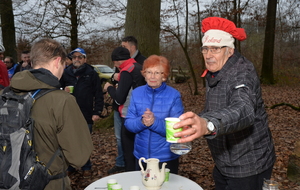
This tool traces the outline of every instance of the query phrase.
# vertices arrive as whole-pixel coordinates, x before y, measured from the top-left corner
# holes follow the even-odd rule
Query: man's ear
[[[234,53],[234,48],[228,48],[228,53],[230,58]]]
[[[61,61],[61,57],[57,57],[54,61],[54,65],[57,70],[59,68],[59,64],[62,64],[60,63]]]

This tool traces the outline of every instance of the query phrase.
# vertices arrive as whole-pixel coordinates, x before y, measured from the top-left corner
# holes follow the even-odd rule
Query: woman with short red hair
[[[170,71],[170,65],[168,60],[162,56],[152,55],[144,61],[142,73],[144,76],[147,83],[146,85],[138,87],[132,91],[130,103],[126,117],[125,124],[126,128],[131,132],[136,133],[134,145],[134,155],[136,158],[136,170],[140,170],[138,163],[138,160],[142,157],[147,158],[156,158],[160,160],[160,166],[165,162],[172,173],[178,173],[179,156],[170,151],[170,143],[166,141],[166,134],[165,117],[179,117],[184,111],[180,93],[175,89],[166,84]]]

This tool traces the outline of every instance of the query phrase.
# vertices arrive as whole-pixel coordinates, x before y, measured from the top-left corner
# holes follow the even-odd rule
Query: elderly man
[[[213,158],[215,162],[215,166],[213,174],[216,190],[241,190],[258,190],[262,188],[264,178],[269,179],[271,176],[272,170],[275,160],[275,152],[272,138],[268,123],[267,115],[261,95],[260,81],[254,68],[253,64],[234,49],[234,38],[238,40],[242,40],[246,39],[246,34],[244,30],[240,28],[236,28],[235,24],[229,20],[217,17],[210,17],[202,20],[203,44],[201,50],[205,60],[206,70],[203,75],[206,79],[206,99],[204,111],[198,115],[191,112],[187,112],[180,116],[181,122],[177,123],[173,128],[178,128],[186,126],[190,126],[190,128],[175,134],[176,137],[183,137],[178,142],[187,142],[203,136],[206,138]]]
[[[76,48],[69,54],[71,55],[73,64],[69,66],[65,69],[64,73],[60,81],[61,83],[61,87],[65,89],[65,91],[70,92],[70,86],[73,86],[73,90],[72,95],[75,96],[77,102],[85,118],[89,128],[91,134],[92,130],[92,126],[94,122],[100,119],[100,115],[103,109],[104,104],[102,88],[100,79],[97,73],[91,65],[87,64],[87,56],[85,51],[81,48]],[[88,162],[82,167],[83,173],[83,177],[87,178],[91,176],[91,163],[89,159]],[[76,170],[73,168],[69,168],[69,175]],[[86,127],[85,125],[81,127]]]

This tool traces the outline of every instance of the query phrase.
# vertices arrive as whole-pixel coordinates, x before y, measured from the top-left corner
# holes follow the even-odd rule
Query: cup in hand
[[[174,124],[178,123],[179,121],[180,123],[180,119],[179,118],[171,117],[167,117],[169,118],[165,118],[166,126],[166,141],[167,141],[171,143],[176,143],[178,139],[179,139],[181,138],[174,137],[174,133],[182,131],[182,128],[176,129],[173,128]]]
[[[69,89],[69,93],[73,93],[74,91],[74,86],[67,86]]]

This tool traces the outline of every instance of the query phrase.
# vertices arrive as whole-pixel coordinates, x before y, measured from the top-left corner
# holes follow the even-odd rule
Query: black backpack
[[[0,101],[0,177],[0,189],[43,190],[50,180],[62,178],[66,176],[65,172],[53,176],[48,169],[52,163],[56,156],[61,156],[64,161],[64,157],[61,152],[60,148],[58,149],[46,165],[40,161],[35,150],[33,133],[34,121],[31,117],[31,108],[36,100],[47,93],[57,89],[40,89],[33,92],[26,92],[21,95],[16,94],[7,86],[3,91]],[[64,182],[63,187],[64,189]]]

